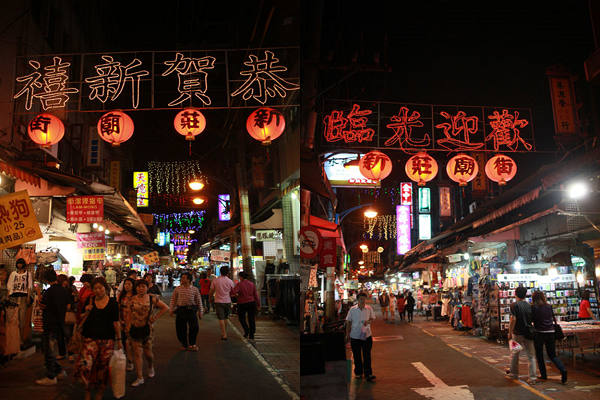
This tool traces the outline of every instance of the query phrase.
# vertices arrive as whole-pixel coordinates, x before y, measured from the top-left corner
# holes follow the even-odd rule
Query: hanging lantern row
[[[424,152],[420,152],[408,159],[404,169],[409,178],[420,186],[424,186],[438,174],[438,165],[435,159]],[[365,178],[375,181],[379,181],[386,178],[392,172],[392,161],[387,155],[379,151],[371,151],[363,156],[359,162],[359,170]],[[461,186],[465,186],[476,177],[479,172],[478,162],[471,156],[464,154],[458,154],[449,160],[446,169],[447,175]],[[516,163],[510,157],[499,154],[493,157],[486,163],[485,172],[488,178],[503,186],[516,175]]]
[[[282,134],[285,128],[285,121],[283,115],[278,111],[270,108],[262,107],[251,113],[247,120],[246,125],[249,134],[255,139],[261,141],[263,145],[268,145]],[[134,130],[134,124],[132,119],[122,111],[112,111],[102,115],[97,124],[98,135],[115,148],[132,137]],[[59,118],[51,114],[43,113],[32,119],[28,125],[28,134],[33,141],[46,149],[60,141],[64,135],[64,125]],[[204,131],[206,127],[206,120],[204,116],[198,109],[188,108],[179,112],[174,119],[175,130],[189,141],[194,141],[195,137]]]

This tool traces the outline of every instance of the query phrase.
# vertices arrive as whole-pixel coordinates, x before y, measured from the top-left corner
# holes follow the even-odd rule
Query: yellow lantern
[[[186,137],[186,140],[190,141],[194,141],[196,136],[203,132],[206,126],[206,120],[202,113],[198,110],[193,108],[188,108],[179,112],[174,119],[174,127],[178,133]]]
[[[390,158],[382,152],[378,151],[371,151],[362,157],[359,162],[359,171],[365,178],[376,181],[379,181],[389,176],[392,170],[392,163]]]
[[[418,183],[419,186],[425,186],[426,182],[430,181],[437,175],[438,169],[438,165],[436,161],[425,152],[420,152],[409,159],[405,166],[405,170],[409,178],[410,179]]]
[[[35,117],[28,125],[28,133],[30,137],[35,143],[40,145],[44,148],[48,148],[60,141],[64,135],[64,126],[61,120],[57,117],[50,114],[44,113]]]

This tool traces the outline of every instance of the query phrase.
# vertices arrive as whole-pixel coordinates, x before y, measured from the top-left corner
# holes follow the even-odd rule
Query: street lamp
[[[589,190],[586,184],[582,182],[576,182],[571,185],[568,189],[569,195],[570,198],[574,199],[578,199],[583,197],[587,194]]]
[[[369,207],[365,212],[364,215],[368,218],[373,218],[377,215],[377,211],[373,210],[370,206],[373,206],[372,202],[367,204],[359,205],[351,208],[341,213],[336,214],[336,219],[335,221],[337,225],[340,225],[344,217],[346,216],[353,211],[354,211],[361,208],[368,207]]]

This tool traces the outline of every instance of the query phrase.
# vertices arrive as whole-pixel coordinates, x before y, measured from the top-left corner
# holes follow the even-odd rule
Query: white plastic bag
[[[114,350],[113,354],[110,361],[109,366],[111,381],[111,385],[114,396],[118,399],[125,395],[126,379],[126,356],[122,350]]]
[[[520,352],[523,348],[519,343],[511,339],[510,341],[509,339],[509,346],[511,353],[515,354]]]

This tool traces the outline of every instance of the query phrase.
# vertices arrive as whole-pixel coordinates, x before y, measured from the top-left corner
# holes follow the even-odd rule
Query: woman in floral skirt
[[[122,331],[122,343],[126,351],[127,361],[127,370],[129,371],[133,370],[134,366],[133,362],[134,358],[132,345],[125,332],[126,322],[129,314],[131,301],[136,294],[135,285],[135,280],[131,278],[125,278],[123,286],[123,290],[118,298],[120,313],[120,320]]]
[[[83,338],[83,346],[76,364],[74,375],[74,381],[83,383],[85,387],[85,400],[91,400],[92,389],[97,389],[95,400],[101,400],[109,378],[109,364],[115,346],[121,350],[121,330],[119,320],[119,306],[115,299],[108,296],[109,287],[105,279],[97,276],[91,283],[95,296],[88,301],[85,307],[86,315],[81,316],[84,318],[82,334]]]

